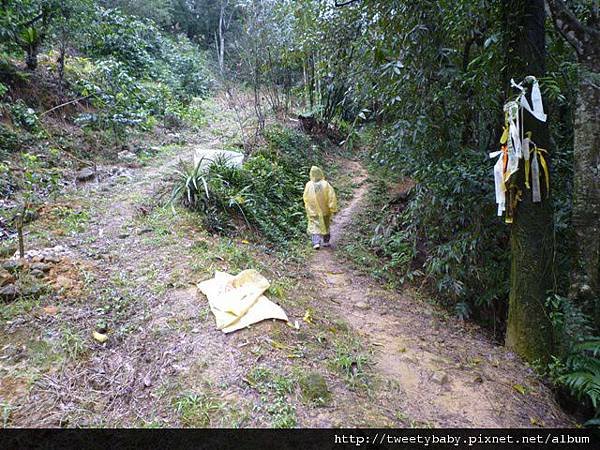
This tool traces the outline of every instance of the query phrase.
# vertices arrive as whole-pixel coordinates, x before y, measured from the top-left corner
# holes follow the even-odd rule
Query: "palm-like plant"
[[[207,181],[205,169],[202,166],[202,158],[195,166],[186,162],[180,161],[178,168],[174,172],[176,177],[175,184],[171,196],[170,203],[172,206],[177,202],[190,209],[205,212],[208,210],[210,198],[211,198]]]
[[[587,397],[595,410],[595,417],[586,423],[588,425],[600,425],[600,339],[596,339],[591,340],[579,343],[574,346],[572,353],[567,359],[567,367],[571,371],[559,379],[580,399]]]
[[[38,50],[42,40],[42,35],[38,32],[36,28],[30,26],[25,28],[19,33],[18,40],[20,45],[26,52],[26,64],[28,69],[33,70],[37,69],[37,58]]]

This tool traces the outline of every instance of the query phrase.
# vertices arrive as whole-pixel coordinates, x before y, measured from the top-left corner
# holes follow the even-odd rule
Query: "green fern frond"
[[[600,405],[600,374],[594,374],[587,372],[573,372],[562,377],[562,381],[573,391],[575,392],[580,399],[586,396],[590,399],[594,408],[598,408]]]
[[[579,399],[588,398],[595,410],[595,417],[600,417],[600,357],[600,340],[594,337],[593,339],[575,344],[572,349],[572,353],[567,357],[566,364],[569,372],[558,379],[559,381],[569,388]]]
[[[595,339],[588,341],[582,342],[574,345],[574,350],[580,352],[590,352],[593,357],[600,356],[600,339]]]

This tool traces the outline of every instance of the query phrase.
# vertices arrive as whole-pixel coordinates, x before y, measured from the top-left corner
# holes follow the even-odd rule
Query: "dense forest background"
[[[328,135],[347,152],[356,152],[366,159],[375,188],[369,212],[346,251],[357,265],[372,265],[375,276],[398,287],[406,283],[420,286],[449,308],[458,320],[475,320],[502,342],[506,337],[511,291],[511,276],[517,256],[511,252],[511,227],[497,217],[490,152],[497,151],[504,121],[502,104],[517,93],[509,84],[512,77],[519,83],[526,74],[511,70],[523,55],[514,39],[526,39],[536,20],[526,2],[491,0],[431,1],[219,0],[66,0],[21,0],[0,2],[0,203],[0,239],[14,244],[35,205],[62,187],[64,170],[78,169],[135,150],[139,137],[160,130],[198,127],[207,124],[199,101],[217,91],[226,92],[230,107],[237,112],[246,98],[252,101],[253,117],[238,117],[243,136],[242,151],[252,153],[260,139],[280,139],[268,123],[274,117],[298,116],[307,127]],[[543,61],[538,76],[548,120],[548,147],[550,158],[549,230],[539,228],[551,250],[548,259],[550,270],[541,277],[532,269],[543,294],[533,309],[522,309],[530,323],[549,327],[538,352],[519,351],[553,385],[561,397],[575,399],[594,425],[600,423],[600,340],[600,300],[598,280],[598,224],[593,215],[587,228],[573,222],[576,171],[593,172],[598,150],[598,104],[585,120],[588,127],[576,128],[578,99],[590,79],[583,98],[598,98],[598,4],[591,0],[545,2],[541,9],[543,54],[532,56]],[[198,188],[186,205],[201,211],[216,232],[233,232],[225,216],[240,212],[275,242],[286,242],[288,230],[299,236],[301,226],[294,209],[286,216],[278,206],[286,195],[252,183],[253,173],[241,178],[222,167],[209,186],[218,195],[205,199]],[[411,179],[409,194],[389,200],[383,194],[385,184]],[[249,185],[266,205],[260,212],[237,201]],[[569,21],[576,33],[587,33],[592,50],[589,54],[577,47],[563,25]],[[578,145],[592,153],[590,167],[579,167],[573,154]],[[302,181],[291,172],[300,161],[289,161],[281,173],[291,187]],[[582,243],[592,253],[586,270],[579,267]],[[580,129],[589,137],[588,145],[574,134]],[[597,176],[586,180],[597,191]],[[195,173],[189,167],[183,182]],[[584,281],[577,274],[588,273]]]

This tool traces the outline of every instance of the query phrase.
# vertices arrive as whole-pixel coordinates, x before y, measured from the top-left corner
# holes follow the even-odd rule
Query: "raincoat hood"
[[[324,179],[325,178],[322,169],[316,166],[312,166],[310,170],[310,177],[311,181],[316,182],[317,182]]]

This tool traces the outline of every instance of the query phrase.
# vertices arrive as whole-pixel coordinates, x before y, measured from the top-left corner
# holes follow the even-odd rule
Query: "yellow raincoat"
[[[308,220],[307,232],[312,235],[316,234],[323,235],[328,235],[330,232],[330,224],[333,214],[337,212],[337,200],[335,192],[333,188],[324,178],[323,170],[316,166],[312,166],[310,170],[310,181],[306,184],[303,197]]]

